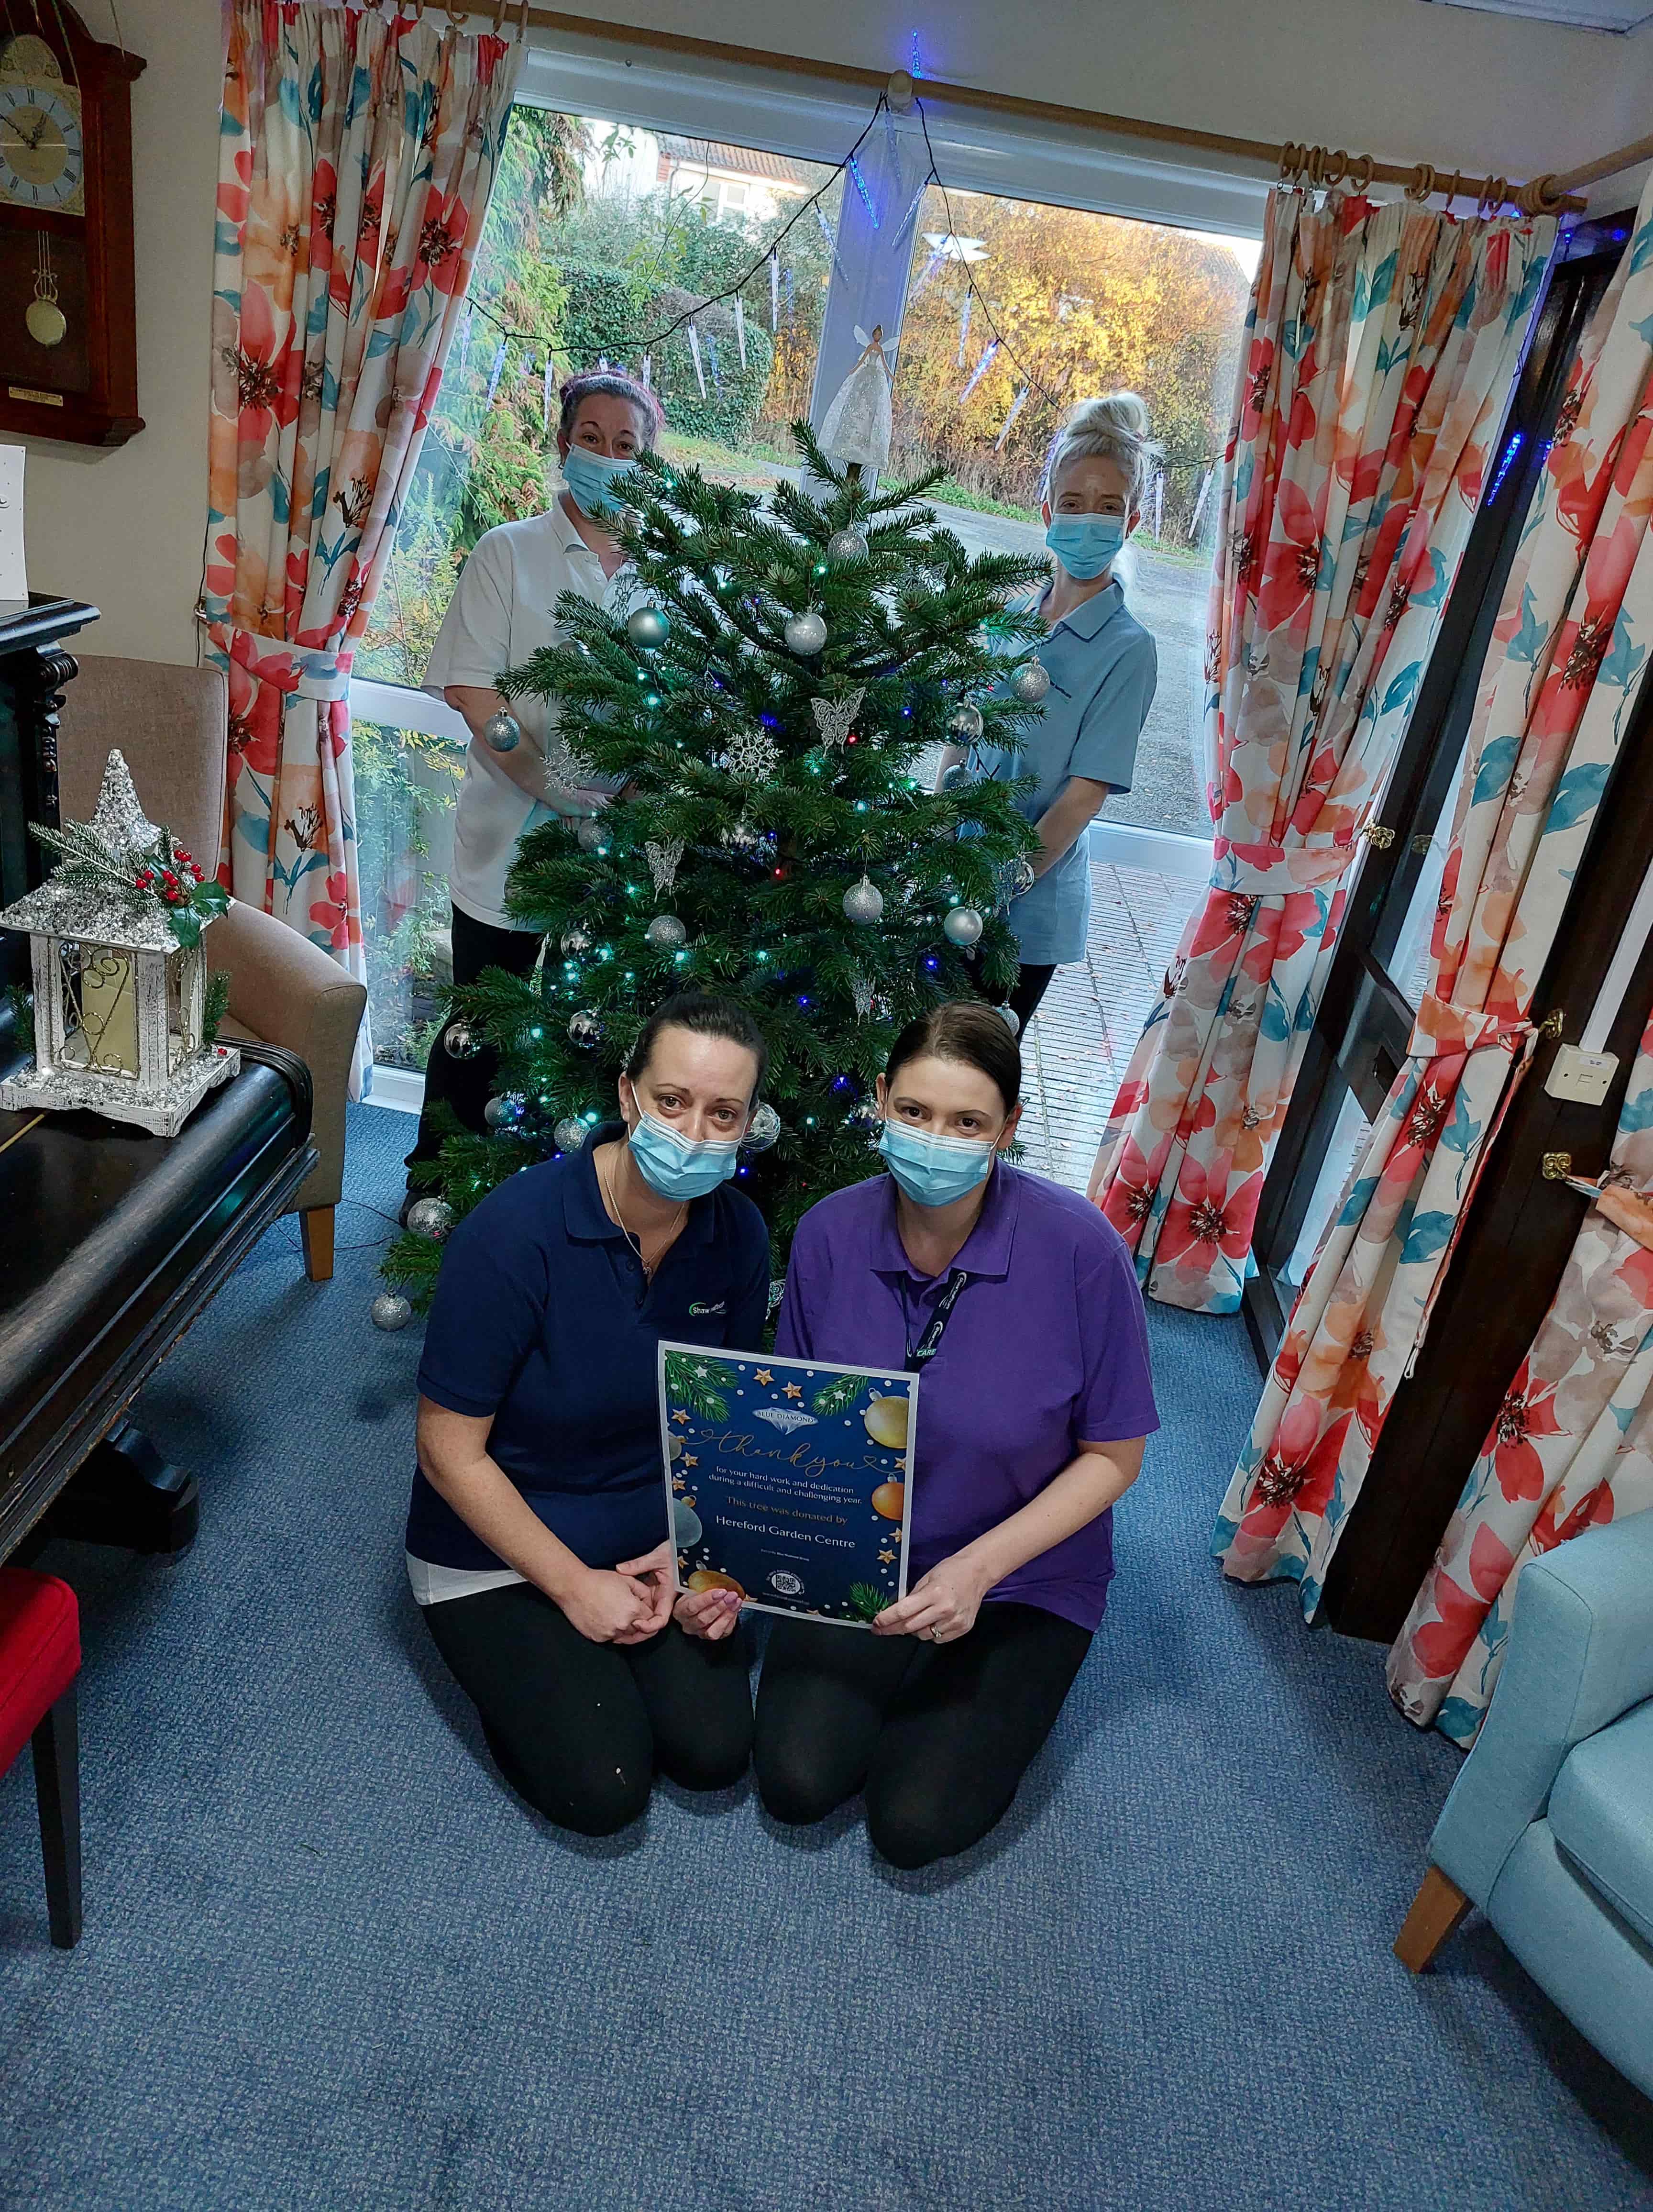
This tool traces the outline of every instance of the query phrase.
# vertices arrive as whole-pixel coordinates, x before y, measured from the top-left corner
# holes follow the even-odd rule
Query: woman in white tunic
[[[508,703],[495,686],[498,675],[562,637],[555,611],[560,594],[569,590],[618,611],[634,579],[614,531],[609,487],[654,440],[661,418],[653,392],[620,373],[605,370],[573,378],[563,386],[557,447],[565,486],[544,513],[485,532],[465,562],[430,658],[423,686],[460,712],[471,735],[455,813],[451,889],[453,983],[466,986],[489,967],[526,975],[537,957],[539,933],[514,923],[505,909],[505,883],[522,833],[556,813],[589,813],[596,795],[569,781],[571,764],[557,737],[555,703],[527,694]],[[439,1101],[450,1106],[464,1126],[478,1131],[498,1063],[491,1048],[457,1059],[446,1048],[452,1016],[428,1056],[424,1111],[409,1165],[436,1157],[441,1142],[430,1111]],[[521,737],[503,753],[489,745],[483,727],[501,709],[514,716]]]

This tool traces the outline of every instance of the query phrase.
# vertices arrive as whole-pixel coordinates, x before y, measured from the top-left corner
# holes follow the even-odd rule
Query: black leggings
[[[880,1854],[899,1868],[914,1869],[964,1850],[988,1833],[1008,1809],[1022,1777],[1048,1735],[1091,1641],[1090,1632],[1047,1612],[1012,1601],[986,1604],[968,1635],[942,1645],[909,1637],[889,1638],[802,1621],[780,1621],[773,1630],[760,1680],[756,1714],[756,1771],[763,1804],[778,1820],[811,1823],[863,1790],[869,1836]]]
[[[468,1059],[457,1060],[446,1050],[447,1033],[456,1018],[451,1012],[429,1049],[425,1073],[424,1103],[415,1146],[405,1163],[435,1159],[440,1154],[441,1139],[433,1124],[432,1108],[440,1102],[449,1105],[465,1127],[481,1134],[484,1130],[483,1109],[498,1071],[498,1054],[486,1044]],[[456,908],[451,908],[453,984],[460,988],[473,983],[486,968],[499,968],[518,976],[531,973],[538,956],[542,935],[537,931],[500,927],[481,922]]]
[[[706,1791],[732,1785],[746,1770],[752,1741],[750,1655],[744,1631],[716,1643],[686,1637],[673,1623],[646,1643],[628,1646],[589,1641],[539,1589],[524,1583],[428,1606],[422,1613],[442,1657],[478,1711],[489,1747],[504,1779],[532,1807],[558,1826],[593,1837],[615,1833],[644,1812],[655,1768],[686,1789]]]
[[[981,978],[979,958],[972,957],[967,961],[972,983],[979,994],[994,1003],[1007,1003],[1018,1017],[1018,1036],[1021,1035],[1038,1007],[1057,971],[1055,964],[1048,965],[1020,963],[1016,985],[1006,1000],[1002,994],[986,986]]]

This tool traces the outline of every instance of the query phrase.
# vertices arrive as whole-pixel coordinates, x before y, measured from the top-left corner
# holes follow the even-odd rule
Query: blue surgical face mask
[[[992,1168],[996,1148],[989,1142],[933,1134],[885,1120],[878,1146],[900,1189],[918,1205],[942,1206],[966,1195],[983,1181]]]
[[[676,1200],[689,1200],[706,1194],[732,1176],[736,1170],[739,1140],[694,1139],[644,1111],[628,1138],[633,1158],[646,1182],[659,1196]]]
[[[1126,537],[1124,518],[1115,515],[1083,514],[1059,515],[1052,519],[1046,533],[1046,544],[1071,576],[1079,580],[1091,580],[1108,569],[1121,550]]]
[[[635,456],[604,457],[576,445],[570,447],[561,465],[565,483],[577,507],[590,519],[598,520],[617,512],[621,503],[610,495],[612,481],[635,465]]]

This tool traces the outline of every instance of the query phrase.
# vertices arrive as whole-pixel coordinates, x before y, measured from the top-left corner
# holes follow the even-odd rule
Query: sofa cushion
[[[1559,1848],[1608,1904],[1645,1939],[1653,1942],[1653,1700],[1649,1700],[1577,1745],[1565,1760],[1549,1800],[1548,1820]]]

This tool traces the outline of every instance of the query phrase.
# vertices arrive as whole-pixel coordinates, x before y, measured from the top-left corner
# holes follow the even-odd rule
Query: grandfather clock
[[[137,410],[131,86],[145,65],[141,58],[93,39],[64,0],[0,0],[0,431],[103,446],[120,445],[144,426]]]

